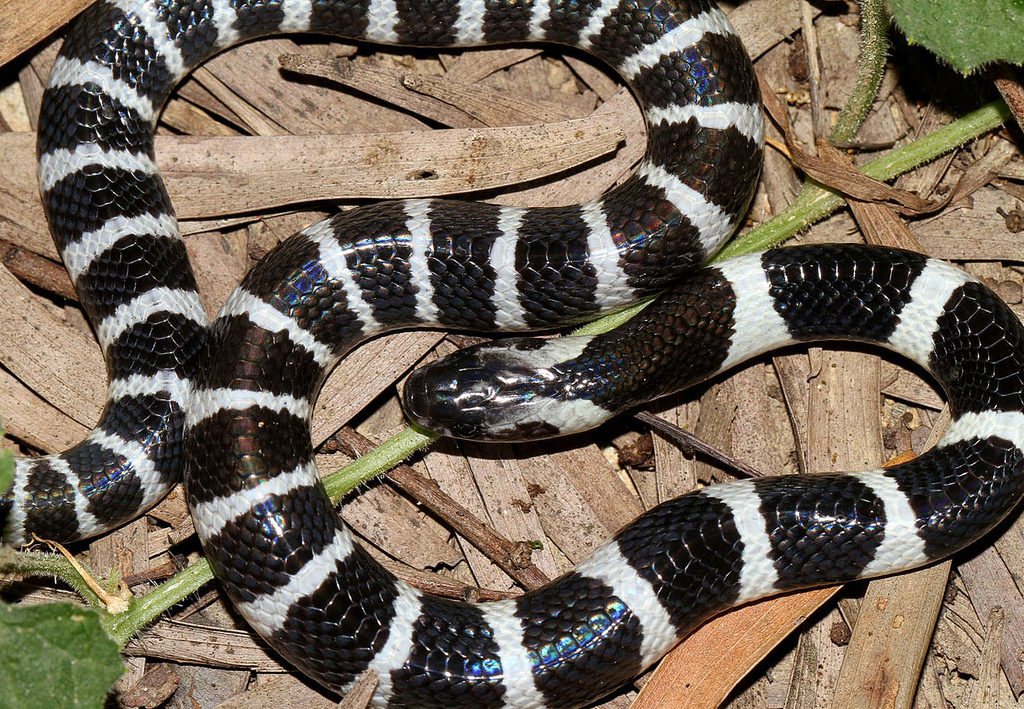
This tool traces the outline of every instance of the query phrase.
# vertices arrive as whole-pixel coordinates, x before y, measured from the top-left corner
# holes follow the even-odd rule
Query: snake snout
[[[513,357],[510,361],[506,348],[492,345],[482,345],[466,349],[415,371],[407,380],[403,394],[403,408],[410,419],[423,428],[452,437],[471,440],[518,440],[522,436],[514,432],[515,422],[531,408],[531,399],[537,384],[536,372],[524,369]]]
[[[403,394],[403,407],[408,417],[418,425],[431,431],[458,438],[479,439],[486,436],[486,426],[487,412],[494,408],[494,401],[498,394],[497,381],[493,374],[475,358],[461,353],[415,370],[407,380]]]

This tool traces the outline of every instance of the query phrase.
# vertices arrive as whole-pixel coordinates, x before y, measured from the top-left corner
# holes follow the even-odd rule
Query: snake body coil
[[[887,346],[930,369],[948,393],[954,421],[938,446],[914,462],[882,471],[763,479],[718,485],[649,510],[568,575],[510,602],[470,605],[422,594],[392,577],[354,543],[317,481],[308,429],[311,404],[326,373],[357,342],[391,328],[426,326],[501,330],[563,326],[666,288],[713,253],[734,229],[749,202],[759,168],[762,133],[756,82],[741,44],[718,9],[697,0],[510,0],[410,1],[124,0],[96,4],[75,24],[57,60],[43,103],[39,134],[40,184],[51,229],[105,352],[111,384],[108,404],[98,428],[79,446],[58,456],[20,461],[13,491],[1,502],[7,543],[23,542],[31,532],[57,539],[80,538],[117,525],[158,499],[187,459],[186,486],[196,528],[218,576],[242,615],[279,651],[315,679],[342,693],[368,667],[380,673],[375,703],[395,707],[567,707],[588,704],[631,679],[708,616],[733,605],[783,590],[892,572],[942,557],[976,539],[1012,509],[1024,491],[1024,332],[999,299],[961,271],[915,254],[867,247],[814,247],[768,252],[697,271],[670,289],[638,317],[608,335],[475,347],[412,376],[404,397],[411,417],[459,437],[516,440],[558,435],[586,427],[780,345],[820,339],[857,339]],[[154,164],[153,133],[157,111],[177,81],[210,54],[257,35],[311,30],[378,42],[439,46],[534,40],[579,46],[616,68],[641,102],[649,128],[648,150],[634,175],[598,200],[571,207],[528,209],[436,200],[408,200],[355,209],[305,229],[275,249],[246,276],[209,331],[169,201]]]

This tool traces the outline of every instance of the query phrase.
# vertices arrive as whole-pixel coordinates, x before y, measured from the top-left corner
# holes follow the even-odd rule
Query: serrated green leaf
[[[961,0],[889,0],[894,20],[910,41],[931,51],[962,73],[969,73],[986,64],[997,62],[1024,64],[1024,0],[974,0],[966,3]]]
[[[44,707],[66,707],[70,709],[100,709],[109,691],[124,669],[117,646],[103,629],[96,611],[67,603],[58,603],[35,606],[13,606],[0,603],[0,706],[9,709],[38,709]]]

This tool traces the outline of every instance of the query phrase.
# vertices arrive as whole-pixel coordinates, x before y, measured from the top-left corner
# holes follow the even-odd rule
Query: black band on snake
[[[186,488],[197,531],[223,587],[252,626],[302,671],[341,693],[368,667],[381,675],[374,703],[398,707],[571,707],[589,704],[630,680],[707,617],[737,604],[780,591],[889,573],[927,563],[978,539],[1018,503],[1024,479],[1024,333],[1014,315],[987,288],[955,268],[916,254],[870,247],[807,247],[766,252],[694,271],[730,235],[747,207],[759,169],[762,133],[756,81],[743,48],[721,13],[705,2],[684,0],[555,0],[363,1],[125,0],[97,3],[76,22],[60,53],[42,104],[39,133],[40,184],[50,227],[106,355],[111,392],[101,422],[82,444],[60,455],[19,461],[14,489],[0,503],[7,543],[22,543],[33,533],[58,541],[86,537],[116,526],[158,500],[186,464]],[[594,427],[614,415],[788,343],[838,339],[872,342],[901,353],[930,371],[948,394],[953,422],[937,446],[911,463],[883,470],[740,481],[706,488],[652,508],[569,574],[511,601],[471,605],[430,596],[394,579],[353,542],[317,481],[308,429],[311,405],[328,370],[356,343],[388,329],[429,326],[482,330],[535,329],[581,321],[669,288],[639,316],[604,336],[522,340],[470,348],[414,374],[405,391],[406,410],[420,424],[459,438],[529,440]],[[644,110],[649,132],[648,150],[633,176],[598,200],[570,207],[525,209],[468,202],[409,200],[353,209],[304,230],[279,246],[248,274],[209,331],[173,212],[153,159],[153,130],[160,107],[176,83],[205,57],[252,36],[309,30],[377,42],[440,46],[536,41],[575,45],[606,61],[628,83]]]

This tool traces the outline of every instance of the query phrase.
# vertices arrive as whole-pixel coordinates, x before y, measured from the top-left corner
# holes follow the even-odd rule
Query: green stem
[[[1009,109],[1003,101],[997,100],[913,142],[895,149],[859,168],[865,174],[879,180],[889,180],[939,156],[999,126],[1011,117]],[[835,212],[845,204],[844,198],[838,193],[812,180],[808,179],[793,203],[775,217],[727,245],[712,261],[717,262],[745,254],[770,248]]]
[[[134,598],[127,612],[114,616],[109,616],[106,626],[109,633],[122,647],[138,632],[161,615],[168,609],[195,593],[214,578],[212,568],[207,559],[202,558],[184,569],[154,588],[146,595]]]
[[[602,334],[615,328],[631,319],[653,301],[655,297],[649,297],[620,310],[583,325],[571,333],[571,336],[586,336]]]
[[[8,547],[0,547],[0,574],[11,574],[23,577],[36,576],[55,576],[60,578],[73,588],[90,606],[106,613],[104,604],[88,585],[71,562],[63,556],[55,553],[17,552]]]
[[[323,482],[331,499],[336,503],[351,490],[370,479],[391,469],[417,451],[427,446],[439,438],[437,434],[426,431],[415,426],[410,426],[387,440],[365,455],[360,457],[332,474],[324,477]]]
[[[1004,102],[998,101],[981,108],[953,123],[871,162],[862,169],[865,173],[878,179],[889,179],[938,156],[996,127],[1009,118],[1009,111]],[[763,249],[776,244],[839,208],[843,202],[841,196],[809,180],[792,205],[774,218],[729,245],[715,260]],[[107,617],[106,625],[114,638],[123,645],[136,633],[168,609],[197,591],[214,577],[209,563],[204,559],[194,563],[145,595],[134,599],[127,613]],[[336,501],[359,484],[389,468],[435,440],[436,436],[410,427],[397,434],[373,451],[323,479],[332,499]],[[0,572],[22,575],[55,575],[64,579],[76,589],[91,606],[102,607],[98,598],[85,586],[71,565],[62,557],[46,554],[29,554],[0,551]],[[611,329],[644,307],[645,302],[607,316],[582,328],[578,333],[593,334]]]
[[[889,47],[887,31],[888,18],[885,0],[860,0],[860,54],[857,66],[857,77],[849,98],[838,116],[830,137],[831,142],[838,145],[851,143],[868,115],[877,96],[882,80]]]
[[[14,463],[12,451],[8,449],[4,449],[0,451],[0,495],[4,495],[9,492],[13,483],[14,473]],[[0,439],[4,436],[6,432],[2,425],[2,421],[0,421]]]

